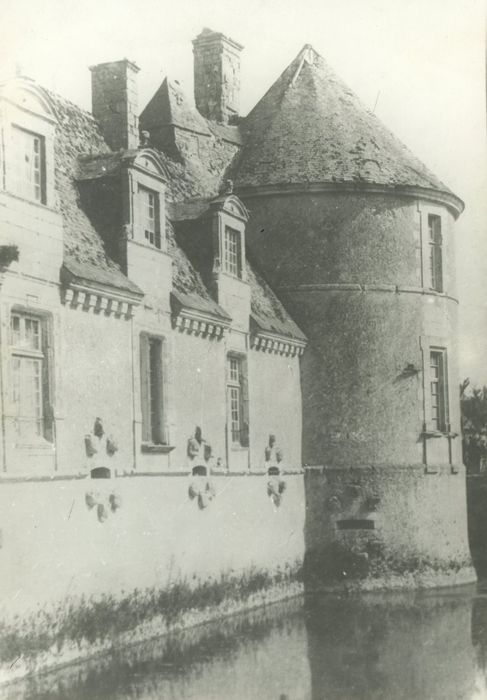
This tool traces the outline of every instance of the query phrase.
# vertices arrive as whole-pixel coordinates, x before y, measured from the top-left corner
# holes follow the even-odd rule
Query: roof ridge
[[[323,60],[319,53],[313,48],[311,44],[305,44],[301,50],[296,58],[296,61],[299,57],[300,62],[298,67],[291,81],[291,86],[294,86],[305,63],[313,65],[316,59],[320,58]]]
[[[281,73],[277,79],[273,82],[247,115],[244,120],[244,122],[248,120],[253,114],[262,102],[268,97],[272,90],[277,88],[282,83],[283,85],[286,74],[290,72],[292,67],[300,58],[300,51],[295,58],[291,62]],[[283,97],[286,90],[286,88],[284,88],[281,98],[281,102]]]

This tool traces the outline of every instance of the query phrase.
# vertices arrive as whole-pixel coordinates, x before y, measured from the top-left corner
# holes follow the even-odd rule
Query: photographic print
[[[485,18],[481,0],[248,0],[241,4],[214,0],[2,0],[0,56],[0,699],[27,700],[487,700],[487,208]]]

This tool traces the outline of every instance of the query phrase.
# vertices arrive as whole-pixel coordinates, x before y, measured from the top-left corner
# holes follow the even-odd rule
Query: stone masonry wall
[[[325,193],[321,194],[253,197],[246,202],[253,213],[247,231],[248,243],[285,304],[310,341],[302,362],[303,426],[303,464],[323,466],[319,476],[306,474],[307,522],[306,528],[307,570],[317,580],[338,585],[355,578],[363,586],[406,585],[408,577],[423,586],[449,580],[473,580],[467,537],[464,469],[461,456],[457,353],[457,308],[452,214],[438,204],[398,196]],[[447,430],[433,431],[430,404],[430,348],[446,348],[448,363],[447,391],[449,410]],[[442,216],[444,293],[430,291],[428,213]]]

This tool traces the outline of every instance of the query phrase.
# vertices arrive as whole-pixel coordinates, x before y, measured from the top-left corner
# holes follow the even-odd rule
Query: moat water
[[[413,594],[369,594],[361,597],[317,596],[305,600],[296,599],[138,646],[124,652],[40,676],[0,690],[0,697],[9,700],[252,700],[487,700],[487,581],[476,586]]]

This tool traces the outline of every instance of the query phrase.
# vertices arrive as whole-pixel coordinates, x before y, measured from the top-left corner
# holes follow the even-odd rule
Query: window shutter
[[[437,291],[442,292],[443,288],[442,257],[441,233],[436,244],[435,267],[436,265],[435,274],[436,285],[435,287]]]
[[[149,338],[147,335],[143,334],[140,337],[140,367],[141,389],[142,430],[142,442],[151,442],[152,438],[151,433],[150,408],[150,389],[149,385],[150,379]]]
[[[53,366],[52,349],[50,341],[50,329],[48,320],[40,320],[41,343],[41,347],[44,357],[42,364],[42,376],[43,430],[45,439],[52,442],[54,437],[53,432],[53,412],[51,402],[51,393],[50,370]]]
[[[249,394],[248,387],[247,364],[247,360],[243,359],[241,361],[240,373],[241,395],[241,400],[242,404],[241,409],[242,422],[241,429],[241,438],[240,442],[243,447],[249,447]]]

